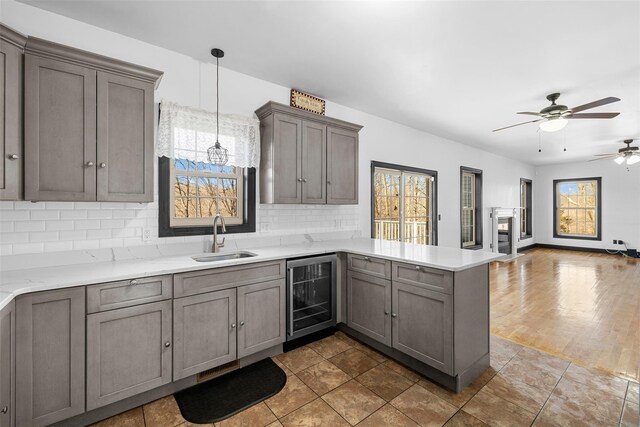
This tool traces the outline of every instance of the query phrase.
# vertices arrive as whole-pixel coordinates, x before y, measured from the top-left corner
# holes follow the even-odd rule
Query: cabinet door
[[[453,374],[453,326],[452,295],[432,291],[421,287],[393,282],[392,308],[393,323],[392,327],[393,347],[431,366],[449,374]]]
[[[0,311],[0,427],[7,427],[15,425],[15,417],[14,413],[15,401],[15,330],[14,301],[10,301],[12,302]]]
[[[155,388],[171,382],[172,357],[171,346],[172,336],[171,301],[164,301],[87,315],[87,410],[91,410]]]
[[[347,318],[347,325],[357,331],[386,345],[391,346],[391,323],[389,314],[391,310],[391,281],[359,273],[347,271],[347,299],[348,303]]]
[[[25,198],[32,201],[51,200],[71,201],[96,200],[96,72],[83,67],[63,62],[25,54]]]
[[[97,201],[153,202],[154,139],[153,120],[154,85],[134,79],[98,71],[97,81]]]
[[[16,300],[16,424],[20,426],[44,426],[83,413],[85,408],[85,291],[84,287],[34,293],[20,296]]]
[[[327,204],[358,204],[358,133],[340,129],[329,127],[327,129]]]
[[[0,200],[17,200],[22,197],[23,155],[23,110],[22,106],[23,72],[23,49],[10,41],[4,36],[22,39],[22,37],[0,24]]]
[[[302,184],[302,121],[282,114],[274,114],[274,166],[273,170],[274,192],[274,203],[286,203],[290,204],[301,203],[302,199],[302,194],[301,190]]]
[[[236,288],[220,291],[174,299],[174,380],[178,380],[235,360],[236,353]]]
[[[286,296],[285,279],[244,286],[237,288],[238,306],[237,318],[238,322],[238,359],[284,342],[286,337]]]
[[[302,121],[302,203],[311,204],[326,204],[326,126],[318,123],[307,121]]]

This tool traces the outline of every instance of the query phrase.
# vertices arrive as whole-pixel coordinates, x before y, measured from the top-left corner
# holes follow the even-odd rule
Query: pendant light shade
[[[224,57],[224,52],[220,49],[215,48],[211,50],[212,57],[213,55],[216,59],[216,140],[215,144],[207,149],[207,155],[209,162],[215,165],[222,166],[226,165],[228,161],[228,150],[221,146],[219,139],[219,59]]]

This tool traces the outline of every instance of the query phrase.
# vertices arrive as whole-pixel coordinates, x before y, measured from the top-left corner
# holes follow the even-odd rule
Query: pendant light
[[[207,155],[209,162],[214,165],[223,166],[227,164],[228,160],[228,150],[221,146],[219,142],[219,59],[225,56],[223,50],[216,48],[211,50],[212,57],[213,55],[216,59],[216,139],[215,144],[207,149]]]

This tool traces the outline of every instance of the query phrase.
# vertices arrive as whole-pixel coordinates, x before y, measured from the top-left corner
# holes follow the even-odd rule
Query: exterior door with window
[[[372,236],[377,239],[398,241],[430,245],[436,244],[435,215],[435,197],[434,190],[436,173],[432,171],[414,169],[391,165],[374,163],[372,173],[372,195],[373,199],[372,208]]]

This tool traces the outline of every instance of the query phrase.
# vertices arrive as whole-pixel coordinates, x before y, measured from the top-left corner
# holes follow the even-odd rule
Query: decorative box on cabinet
[[[161,76],[161,72],[39,39],[28,37],[25,49],[25,199],[34,201],[51,200],[148,202],[153,201],[153,92]]]
[[[269,102],[255,111],[261,123],[261,142],[260,191],[261,203],[280,204],[358,204],[358,133],[362,126],[332,118],[315,114],[274,102]]]
[[[23,55],[24,48],[27,38],[0,23],[0,200],[20,200],[23,196]]]

